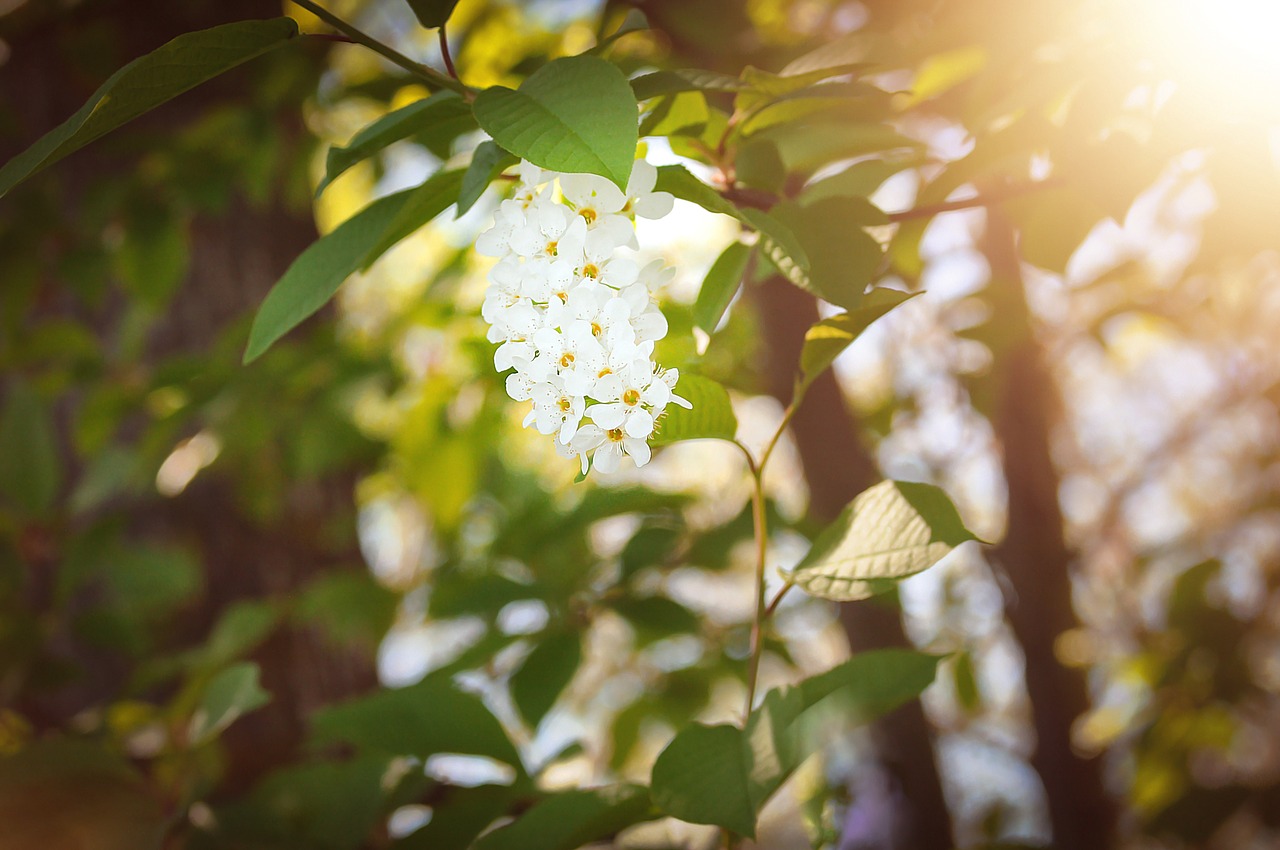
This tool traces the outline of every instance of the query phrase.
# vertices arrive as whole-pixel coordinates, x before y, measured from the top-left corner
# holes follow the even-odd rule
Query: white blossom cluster
[[[625,193],[607,179],[589,174],[560,174],[522,161],[515,195],[501,204],[492,227],[477,238],[477,253],[499,259],[492,269],[481,315],[490,325],[488,341],[500,344],[493,359],[499,372],[515,369],[506,379],[507,393],[515,400],[533,402],[524,424],[553,437],[559,454],[579,458],[584,475],[591,466],[605,474],[618,469],[625,454],[641,467],[651,459],[648,441],[668,403],[692,406],[673,392],[679,372],[660,368],[652,361],[654,342],[666,336],[668,325],[652,294],[675,274],[658,259],[642,268],[623,249],[638,250],[633,217],[662,218],[673,208],[672,195],[653,191],[657,174],[652,164],[636,161]]]

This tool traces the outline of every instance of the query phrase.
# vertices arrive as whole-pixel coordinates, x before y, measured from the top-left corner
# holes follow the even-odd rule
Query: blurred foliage
[[[847,651],[831,605],[790,594],[764,642],[763,706],[738,730],[751,638],[752,511],[738,456],[707,441],[664,448],[647,475],[573,485],[574,469],[521,429],[478,318],[484,271],[468,247],[504,190],[503,120],[355,44],[334,43],[314,14],[285,3],[279,46],[16,185],[0,203],[0,693],[0,847],[449,847],[712,846],[720,833],[663,818],[671,813],[789,847],[799,839],[758,816],[787,775],[811,847],[853,846],[864,744],[839,746],[830,727],[799,722]],[[628,3],[346,0],[331,9],[401,52],[439,69],[442,38],[468,87],[517,86],[554,60],[591,51],[576,67],[616,66],[632,83],[595,78],[601,96],[639,101],[641,145],[670,160],[659,184],[687,201],[689,275],[671,288],[659,359],[691,372],[699,415],[671,419],[672,439],[746,434],[768,382],[755,284],[775,273],[846,311],[811,328],[800,364],[782,364],[800,397],[833,361],[883,466],[946,485],[981,536],[999,539],[1001,504],[975,454],[1004,400],[998,379],[1036,342],[1062,394],[1056,462],[1078,579],[1079,628],[1058,636],[1056,656],[1025,659],[1087,671],[1094,705],[1072,728],[1080,752],[1104,755],[1123,847],[1270,847],[1280,833],[1276,495],[1280,370],[1272,342],[1277,302],[1275,114],[1252,78],[1221,79],[1233,48],[1184,4],[789,0],[666,2]],[[20,5],[0,17],[0,36],[12,51],[0,87],[0,131],[8,160],[73,112],[119,67],[181,33],[237,20],[217,3],[138,10],[108,2]],[[1030,721],[995,565],[953,557],[930,586],[937,603],[912,636],[944,661],[927,703],[942,737],[1026,768]],[[946,768],[962,846],[1019,846],[1049,840],[1036,790],[989,786],[964,762]],[[773,540],[769,563],[795,563],[823,529],[805,517],[802,472],[785,448],[762,505]],[[938,659],[854,658],[878,672],[846,686],[864,721],[924,688]],[[593,103],[568,104],[589,155],[593,130],[626,162],[613,126],[592,128]],[[1277,23],[1238,2],[1216,13],[1232,32]],[[897,309],[856,347],[881,368],[861,371],[842,352],[876,318]],[[765,743],[780,767],[717,771]],[[965,252],[982,260],[973,286],[944,261]],[[148,82],[177,88],[185,77],[164,65]],[[446,211],[461,192],[475,212]],[[1001,266],[1001,233],[1018,255]],[[900,605],[894,593],[859,605]]]

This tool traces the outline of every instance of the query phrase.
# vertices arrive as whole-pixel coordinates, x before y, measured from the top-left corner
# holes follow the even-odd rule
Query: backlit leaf
[[[572,56],[553,60],[530,75],[516,91],[499,85],[480,92],[472,107],[482,128],[504,149],[539,166],[561,172],[599,174],[625,189],[631,170],[638,140],[637,101],[624,75],[614,64],[594,56]]]
[[[941,560],[959,544],[977,538],[965,528],[954,506],[940,488],[926,484],[886,480],[863,492],[847,506],[838,518],[816,538],[809,552],[790,574],[791,580],[812,595],[839,601],[862,599],[888,587],[890,582],[921,572]]]

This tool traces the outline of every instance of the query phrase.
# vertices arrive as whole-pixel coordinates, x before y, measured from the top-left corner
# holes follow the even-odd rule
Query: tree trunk
[[[1073,609],[1070,572],[1073,555],[1066,545],[1058,497],[1059,479],[1051,454],[1051,434],[1061,402],[1031,327],[1018,255],[1011,226],[994,210],[989,214],[986,251],[991,267],[991,288],[1006,326],[1022,327],[1015,343],[998,354],[996,376],[998,397],[993,424],[1003,449],[1003,465],[1008,491],[1007,535],[991,556],[1008,576],[1010,592],[1006,601],[1006,616],[1025,654],[1025,681],[1032,708],[1037,745],[1031,760],[1045,787],[1055,846],[1064,850],[1094,850],[1112,845],[1117,806],[1105,787],[1100,759],[1081,756],[1071,745],[1071,726],[1090,706],[1084,674],[1059,664],[1053,646],[1058,635],[1079,625]]]

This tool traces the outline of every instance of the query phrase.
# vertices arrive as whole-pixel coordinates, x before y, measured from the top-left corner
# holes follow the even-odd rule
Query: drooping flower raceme
[[[522,161],[516,193],[500,205],[492,227],[477,237],[477,253],[499,259],[491,270],[481,315],[490,324],[488,340],[499,344],[493,359],[498,372],[513,370],[506,380],[507,393],[515,400],[533,404],[523,424],[552,437],[560,455],[579,458],[584,475],[591,465],[604,474],[618,469],[625,454],[641,467],[650,459],[649,442],[669,402],[689,408],[691,403],[674,393],[679,371],[659,367],[652,359],[654,343],[667,335],[667,323],[652,295],[673,273],[657,260],[642,268],[626,253],[638,249],[633,217],[662,218],[673,208],[672,195],[653,191],[657,169],[642,160],[635,163],[626,193],[604,178],[587,174],[558,174]]]

